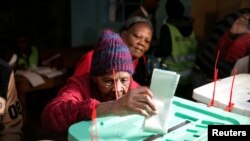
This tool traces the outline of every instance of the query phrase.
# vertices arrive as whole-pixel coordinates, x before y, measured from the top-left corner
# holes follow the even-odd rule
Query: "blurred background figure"
[[[17,61],[14,67],[16,69],[33,69],[37,67],[39,63],[39,54],[38,50],[36,46],[31,45],[31,41],[30,43],[28,36],[24,35],[21,35],[17,37],[16,42],[16,47]]]
[[[22,129],[23,125],[22,108],[22,107],[18,99],[18,97],[15,83],[15,79],[13,71],[10,66],[6,62],[1,59],[0,60],[0,141],[22,141],[23,135]]]
[[[197,49],[197,42],[193,28],[193,19],[190,17],[184,16],[184,12],[185,10],[184,6],[182,2],[178,0],[168,0],[165,5],[165,8],[167,16],[161,28],[160,35],[160,44],[156,47],[155,52],[155,56],[161,58],[161,68],[164,69],[177,72],[181,75],[179,83],[177,88],[176,95],[182,97],[190,99],[192,95],[192,91],[190,83],[190,78],[191,72],[194,66],[196,49]]]
[[[192,77],[192,82],[193,88],[196,88],[212,81],[213,79],[215,63],[218,52],[220,50],[218,62],[216,67],[218,68],[218,79],[221,79],[230,76],[233,69],[236,63],[240,59],[249,55],[250,53],[250,43],[249,24],[249,20],[250,8],[243,8],[238,10],[227,15],[218,22],[212,35],[208,42],[206,47],[198,51],[197,55],[196,64]]]
[[[215,54],[217,54],[218,51],[220,51],[219,58],[219,60],[224,61],[231,62],[235,63],[237,60],[246,56],[250,55],[250,22],[249,24],[250,17],[250,13],[245,13],[247,14],[243,14],[237,19],[236,20],[228,31],[226,31],[220,39],[217,46]]]

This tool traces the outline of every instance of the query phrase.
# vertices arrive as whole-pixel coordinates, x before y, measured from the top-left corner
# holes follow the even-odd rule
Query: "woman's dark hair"
[[[138,23],[144,23],[148,25],[151,29],[153,32],[153,27],[151,22],[147,19],[139,16],[134,16],[136,17],[132,17],[127,20],[124,25],[120,28],[119,33],[120,33],[129,29],[135,24]]]

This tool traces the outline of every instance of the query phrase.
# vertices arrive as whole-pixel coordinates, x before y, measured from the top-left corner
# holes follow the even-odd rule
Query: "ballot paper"
[[[34,71],[38,73],[39,74],[44,75],[49,78],[54,78],[55,77],[63,74],[63,71],[62,71],[55,69],[54,69],[50,67],[37,67]]]
[[[146,131],[154,132],[159,133],[167,133],[169,120],[170,120],[170,112],[173,98],[179,81],[180,75],[175,72],[158,69],[154,69],[153,72],[150,88],[154,95],[154,100],[158,114],[148,118],[145,118],[143,129]]]
[[[45,83],[45,80],[38,74],[34,72],[28,70],[24,71],[26,70],[18,70],[17,69],[16,74],[21,75],[28,79],[32,86],[35,87],[41,85]]]

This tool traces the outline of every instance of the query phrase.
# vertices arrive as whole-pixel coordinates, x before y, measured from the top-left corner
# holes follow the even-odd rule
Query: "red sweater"
[[[99,97],[97,89],[93,87],[93,83],[90,78],[90,74],[86,74],[84,75],[79,76],[75,77],[76,76],[70,77],[66,84],[59,92],[57,96],[57,97],[47,104],[43,112],[41,117],[42,125],[46,128],[53,131],[66,133],[69,126],[72,124],[82,120],[90,120],[91,118],[92,113],[94,109],[93,105],[98,105],[99,103],[105,101]],[[139,87],[139,85],[135,81],[131,80],[130,90]]]
[[[237,39],[233,40],[229,38],[228,33],[229,32],[225,32],[223,36],[220,39],[218,43],[217,51],[220,50],[220,55],[219,59],[228,62],[236,62],[238,58],[239,59],[248,55],[250,55],[250,33],[246,33],[238,37]]]

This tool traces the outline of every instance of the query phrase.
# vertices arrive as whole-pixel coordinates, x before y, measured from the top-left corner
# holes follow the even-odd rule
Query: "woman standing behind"
[[[119,32],[122,39],[127,45],[129,49],[132,56],[135,72],[133,75],[133,79],[141,85],[148,86],[149,86],[150,82],[151,75],[149,73],[147,69],[147,64],[148,64],[146,55],[145,54],[148,50],[151,42],[153,31],[152,24],[147,19],[140,17],[132,17],[122,26]],[[93,54],[93,49],[82,56],[78,64],[74,73],[74,76],[78,76],[90,72],[90,67],[92,59],[91,58]]]

